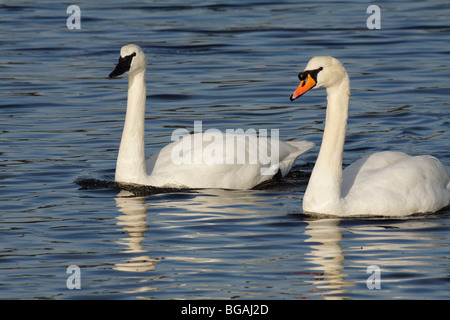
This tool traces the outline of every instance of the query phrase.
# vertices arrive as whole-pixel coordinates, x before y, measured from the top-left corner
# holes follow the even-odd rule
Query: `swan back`
[[[366,156],[352,164],[344,170],[342,189],[342,195],[344,211],[347,215],[357,214],[390,215],[402,216],[417,213],[423,213],[434,212],[450,204],[450,191],[447,187],[450,181],[447,169],[435,158],[429,155],[419,156],[410,156],[401,152],[384,151]]]

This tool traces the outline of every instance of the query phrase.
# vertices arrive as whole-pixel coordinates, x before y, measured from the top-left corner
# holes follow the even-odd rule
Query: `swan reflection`
[[[127,259],[125,263],[115,263],[115,269],[120,271],[139,272],[151,271],[156,269],[156,265],[157,259],[152,259],[149,255],[145,255],[146,251],[143,249],[142,242],[145,238],[143,233],[149,229],[146,219],[147,207],[145,203],[146,197],[135,197],[133,193],[123,190],[122,190],[115,199],[119,211],[124,214],[117,216],[117,224],[122,227],[122,228],[128,236],[127,238],[123,238],[117,242],[126,246],[128,250],[124,250],[125,253],[140,254],[129,259]]]
[[[431,220],[424,220],[419,217],[415,219],[400,220],[362,220],[358,223],[353,221],[347,226],[341,226],[341,219],[336,218],[328,219],[306,219],[307,225],[304,233],[310,237],[304,241],[310,251],[306,256],[308,261],[314,265],[306,273],[316,275],[308,282],[316,288],[314,293],[326,299],[341,299],[354,298],[356,292],[362,293],[363,296],[387,299],[390,291],[386,289],[407,284],[408,278],[395,276],[395,274],[402,273],[409,275],[418,276],[424,274],[426,276],[434,258],[432,254],[427,256],[426,252],[434,252],[438,236],[427,231],[433,228],[438,228],[440,224]],[[382,272],[381,281],[381,290],[369,290],[366,285],[366,281],[369,276],[366,271],[370,265],[379,266]],[[342,248],[343,232],[352,234],[349,241],[354,242],[356,237],[358,242]],[[359,287],[354,290],[349,287]]]
[[[245,285],[246,297],[264,296],[268,277],[278,279],[280,272],[288,274],[296,280],[295,292],[285,293],[308,298],[341,299],[366,298],[389,298],[391,294],[401,292],[408,281],[417,281],[417,277],[428,278],[427,272],[435,266],[436,244],[445,244],[446,239],[429,231],[441,227],[441,222],[426,218],[406,219],[348,219],[305,216],[298,216],[295,205],[297,199],[289,200],[289,195],[268,190],[238,191],[212,189],[193,192],[159,194],[142,197],[126,191],[120,192],[115,199],[119,213],[116,220],[124,234],[118,241],[121,246],[121,261],[115,261],[115,270],[133,273],[131,277],[139,280],[133,292],[157,291],[175,284],[170,290],[194,290],[201,283],[202,288],[214,292],[217,288],[230,287],[229,279],[237,286],[252,282],[252,288]],[[381,270],[381,290],[370,290],[365,283],[369,276],[366,271],[369,265],[378,265]],[[159,254],[164,260],[153,259],[148,250],[150,237],[154,247],[160,247]],[[286,283],[280,280],[271,290],[284,293]],[[166,268],[157,268],[158,261],[164,261]],[[167,273],[167,269],[174,270],[174,276]],[[152,213],[150,226],[148,214],[150,209]],[[193,275],[200,281],[190,281]],[[152,271],[139,276],[135,273]]]
[[[319,293],[322,292],[325,298],[344,299],[346,291],[345,287],[354,286],[355,284],[345,280],[348,274],[343,273],[344,268],[343,264],[345,257],[340,242],[343,238],[341,230],[339,226],[341,219],[319,219],[307,221],[308,225],[304,233],[310,237],[305,240],[311,250],[308,255],[308,260],[317,266],[310,269],[316,271],[317,276],[310,282],[318,289]]]

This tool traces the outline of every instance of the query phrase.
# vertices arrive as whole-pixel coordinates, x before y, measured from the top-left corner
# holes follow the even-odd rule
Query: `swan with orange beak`
[[[405,153],[396,151],[385,151],[369,154],[342,169],[343,155],[348,116],[350,93],[350,80],[344,66],[335,58],[328,56],[318,56],[311,59],[303,72],[299,73],[300,84],[290,97],[291,102],[313,88],[326,88],[327,96],[327,106],[321,147],[302,200],[303,212],[339,216],[406,216],[418,213],[433,213],[450,206],[450,173],[439,160],[429,155],[410,156]]]

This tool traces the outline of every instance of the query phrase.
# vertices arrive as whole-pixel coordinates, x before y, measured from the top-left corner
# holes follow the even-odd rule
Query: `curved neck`
[[[319,154],[305,193],[303,201],[303,207],[305,212],[309,211],[323,213],[337,213],[342,210],[341,192],[342,176],[342,160],[347,122],[350,91],[350,86],[347,74],[338,85],[327,89],[327,105],[325,125],[322,142]]]
[[[124,127],[117,160],[115,177],[116,181],[127,183],[139,183],[141,179],[146,178],[147,174],[145,164],[145,146],[144,142],[145,120],[145,107],[146,97],[145,74],[145,70],[135,74],[129,74],[129,81],[127,107]]]

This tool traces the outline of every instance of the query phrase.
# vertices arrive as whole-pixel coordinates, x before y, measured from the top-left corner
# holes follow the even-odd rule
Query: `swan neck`
[[[144,141],[145,121],[146,88],[145,83],[145,69],[141,72],[133,74],[129,74],[129,82],[126,114],[124,127],[120,145],[116,168],[116,181],[127,183],[142,183],[142,179],[146,179],[147,175],[145,164],[145,145]]]
[[[339,85],[327,88],[327,106],[324,132],[320,151],[308,185],[303,202],[305,212],[309,206],[311,211],[325,213],[337,213],[342,210],[341,192],[342,176],[342,160],[347,124],[349,96],[350,94],[348,77],[346,77]]]

